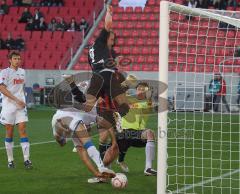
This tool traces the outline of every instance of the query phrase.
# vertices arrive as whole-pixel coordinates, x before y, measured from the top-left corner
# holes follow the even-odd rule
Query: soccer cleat
[[[116,175],[114,171],[110,169],[105,167],[102,167],[98,169],[101,174],[102,172],[102,175],[106,178],[114,178]]]
[[[88,179],[88,183],[92,184],[101,183],[106,183],[107,181],[107,179],[95,177]]]
[[[115,121],[116,125],[116,129],[118,133],[121,133],[123,130],[121,125],[122,121],[122,117],[121,116],[118,112],[114,112],[113,116],[114,116]]]
[[[13,161],[9,161],[11,162],[8,162],[8,168],[15,168],[14,162]]]
[[[144,173],[146,176],[157,176],[157,171],[151,168],[149,168],[145,170]]]
[[[24,163],[24,165],[26,169],[30,169],[34,167],[32,167],[32,162],[30,160],[26,160]]]
[[[129,171],[129,169],[126,163],[124,162],[119,162],[118,159],[116,163],[120,166],[120,167],[123,172],[128,173]]]
[[[72,152],[76,153],[77,152],[77,148],[75,146],[72,151]]]

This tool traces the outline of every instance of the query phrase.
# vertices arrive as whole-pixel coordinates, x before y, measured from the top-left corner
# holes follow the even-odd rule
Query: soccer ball
[[[125,174],[121,173],[116,173],[116,176],[115,177],[111,179],[111,183],[114,188],[116,188],[121,189],[126,187],[128,183],[128,180]]]

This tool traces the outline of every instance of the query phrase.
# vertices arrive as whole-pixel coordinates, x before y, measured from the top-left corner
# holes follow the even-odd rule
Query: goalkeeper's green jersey
[[[152,102],[148,100],[139,100],[134,96],[128,96],[128,99],[130,108],[128,114],[123,117],[122,120],[122,128],[125,129],[129,129],[142,130],[146,128],[146,125],[149,118],[149,114],[152,113]]]

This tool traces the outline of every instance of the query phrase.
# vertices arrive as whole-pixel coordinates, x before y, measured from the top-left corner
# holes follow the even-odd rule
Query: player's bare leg
[[[12,168],[16,167],[14,165],[13,150],[14,144],[13,140],[13,136],[14,126],[9,124],[5,124],[6,133],[5,140],[5,146],[7,154],[8,162],[8,168]]]
[[[32,163],[29,158],[30,156],[30,146],[27,133],[26,132],[26,123],[24,122],[20,122],[22,123],[18,123],[18,130],[20,138],[21,145],[24,159],[24,164],[27,169],[33,168],[32,167]]]
[[[103,132],[102,137],[100,134],[101,138],[102,143],[103,142],[107,142],[105,141],[108,140],[103,138],[108,138],[107,133],[110,136],[112,145],[111,146],[106,152],[103,161],[105,166],[107,166],[113,162],[117,157],[119,153],[119,151],[116,139],[114,127],[113,129],[112,124],[105,119],[101,118],[99,118],[97,122],[101,129],[103,129],[101,132],[100,130],[101,134],[103,130]],[[108,132],[105,132],[106,131]]]
[[[96,169],[95,172],[93,171],[91,166],[89,166],[90,160],[89,162],[89,157],[91,157],[91,158],[97,166],[98,167],[98,171],[100,172],[102,177],[107,178],[111,178],[115,176],[115,173],[111,170],[105,167],[102,160],[101,160],[99,152],[93,144],[90,137],[89,136],[87,129],[84,124],[80,124],[74,134],[74,137],[72,138],[78,138],[81,142],[86,151],[87,155],[87,159],[85,156],[83,162],[87,165],[88,169],[89,167],[91,168],[90,171],[94,173],[96,173]],[[85,152],[81,152],[84,153],[85,155]]]

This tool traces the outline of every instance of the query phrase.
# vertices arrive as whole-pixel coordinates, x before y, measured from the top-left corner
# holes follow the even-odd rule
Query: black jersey
[[[105,28],[100,32],[100,33],[96,40],[95,39],[95,43],[90,47],[88,55],[88,60],[93,72],[98,72],[104,69],[105,68],[109,68],[109,66],[107,65],[109,61],[114,61],[112,60],[116,58],[116,53],[112,48],[110,51],[107,45],[107,40],[109,33]],[[110,68],[115,68],[113,67],[112,67]]]

